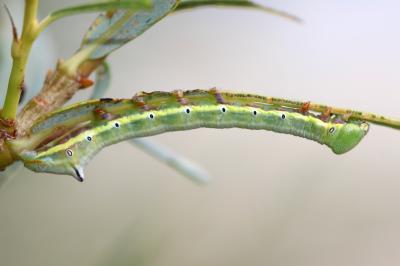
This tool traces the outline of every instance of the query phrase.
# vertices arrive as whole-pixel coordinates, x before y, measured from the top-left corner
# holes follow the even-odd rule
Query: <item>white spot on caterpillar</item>
[[[86,140],[90,142],[93,140],[92,136],[88,135],[90,136],[86,136]]]
[[[281,114],[282,121],[283,120],[287,117],[286,116],[285,114]]]
[[[155,117],[156,116],[152,113],[151,113],[148,115],[149,119],[154,119]]]
[[[186,114],[190,114],[191,110],[190,108],[185,108],[184,111]]]
[[[228,109],[224,106],[221,106],[220,109],[222,113],[225,113],[227,110]]]
[[[120,124],[117,120],[114,124],[115,129],[116,128],[120,128]]]
[[[67,149],[65,152],[68,157],[72,157],[73,153],[74,152],[70,149]]]
[[[329,130],[329,134],[330,132],[331,134],[335,132],[335,127],[331,127]]]

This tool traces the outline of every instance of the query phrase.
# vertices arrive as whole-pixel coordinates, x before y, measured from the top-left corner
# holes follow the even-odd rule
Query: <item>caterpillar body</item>
[[[310,112],[305,108],[296,108],[273,104],[268,97],[256,95],[222,92],[213,89],[208,91],[202,90],[163,92],[139,93],[131,99],[99,99],[72,106],[53,113],[37,121],[31,130],[29,138],[36,140],[31,148],[20,152],[20,158],[28,169],[38,172],[45,172],[71,175],[81,182],[84,178],[83,169],[94,155],[104,147],[128,139],[149,136],[172,131],[186,130],[204,127],[209,128],[241,128],[259,130],[268,130],[297,136],[309,139],[330,147],[334,153],[339,154],[345,153],[355,147],[368,132],[369,125],[361,120],[350,120],[345,122],[341,115],[326,115]],[[54,128],[54,124],[62,124],[64,127]],[[25,146],[17,142],[12,144],[18,149],[18,145]]]

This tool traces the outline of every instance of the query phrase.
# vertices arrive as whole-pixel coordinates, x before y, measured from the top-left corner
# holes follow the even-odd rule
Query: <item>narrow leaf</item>
[[[49,16],[56,17],[63,17],[83,13],[96,12],[100,12],[115,9],[131,9],[150,8],[150,1],[146,0],[138,0],[134,1],[130,0],[121,0],[119,1],[101,1],[93,3],[87,4],[78,5],[78,6],[69,7],[52,12]]]
[[[151,0],[104,0],[102,1],[98,1],[69,7],[57,10],[52,12],[41,22],[39,27],[41,32],[45,28],[51,23],[66,16],[70,16],[78,14],[94,12],[99,12],[111,10],[121,9],[136,10],[150,8],[151,6]]]
[[[85,35],[80,50],[81,51],[91,46],[96,45],[95,49],[92,50],[88,59],[97,59],[106,56],[126,43],[134,39],[140,35],[154,24],[170,13],[176,7],[178,0],[154,0],[152,9],[148,11],[144,10],[129,14],[129,12],[125,10],[118,10],[111,14],[102,14],[98,16]],[[122,24],[112,32],[109,31],[120,22]],[[121,20],[125,17],[125,21]]]
[[[229,7],[250,8],[257,9],[263,11],[289,19],[298,22],[302,22],[302,20],[296,16],[295,16],[284,11],[278,10],[277,9],[258,4],[252,1],[244,0],[182,0],[178,6],[175,11],[187,10],[189,9],[208,6],[215,7]]]

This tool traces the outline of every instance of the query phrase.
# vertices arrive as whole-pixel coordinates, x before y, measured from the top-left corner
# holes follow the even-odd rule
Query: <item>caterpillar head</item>
[[[80,182],[83,182],[85,178],[83,170],[83,167],[78,164],[74,159],[72,150],[68,149],[64,151],[59,151],[55,153],[51,154],[51,156],[45,156],[41,154],[34,151],[24,152],[21,155],[21,159],[26,167],[31,170],[37,172],[44,172],[57,174],[70,175]]]
[[[326,140],[325,141],[326,145],[330,147],[334,153],[338,154],[342,154],[347,152],[354,148],[363,138],[368,132],[369,128],[368,123],[363,122],[359,124],[355,123],[338,124],[330,125],[327,130]]]

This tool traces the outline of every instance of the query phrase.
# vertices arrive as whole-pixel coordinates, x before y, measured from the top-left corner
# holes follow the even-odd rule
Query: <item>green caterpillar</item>
[[[256,95],[222,92],[213,89],[209,91],[199,90],[187,91],[140,93],[130,99],[119,100],[115,99],[103,99],[91,101],[73,106],[53,113],[37,122],[31,130],[30,140],[37,138],[33,148],[20,152],[20,158],[28,169],[38,172],[44,172],[73,175],[79,182],[84,180],[83,169],[94,155],[104,147],[128,139],[155,135],[165,132],[194,129],[202,127],[213,128],[242,128],[259,130],[263,129],[303,137],[329,146],[335,154],[343,154],[355,147],[368,132],[369,124],[358,120],[344,122],[341,115],[330,115],[326,117],[322,115],[291,107],[275,105],[271,98]],[[23,141],[13,143],[16,148],[24,146]],[[54,128],[54,124],[62,124],[64,127]]]

